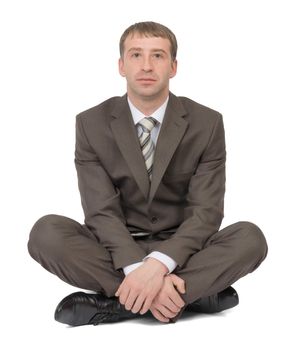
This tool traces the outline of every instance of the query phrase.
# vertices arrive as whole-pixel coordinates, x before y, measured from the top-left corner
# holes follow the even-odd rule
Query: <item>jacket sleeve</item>
[[[225,176],[225,165],[226,159],[225,136],[222,116],[219,114],[215,122],[206,147],[201,157],[196,170],[190,179],[188,191],[186,199],[186,206],[184,210],[184,220],[175,233],[168,239],[157,246],[157,250],[168,255],[176,261],[180,268],[184,265],[191,255],[202,249],[205,243],[211,235],[219,230],[224,214]]]
[[[99,241],[109,252],[113,261],[114,267],[117,270],[131,264],[141,261],[146,255],[145,251],[139,246],[131,235],[126,226],[126,221],[120,203],[120,192],[118,188],[114,186],[109,176],[88,141],[83,126],[83,120],[79,114],[76,119],[75,167],[76,167],[78,179],[78,185],[85,217],[85,223],[88,227],[95,235]]]

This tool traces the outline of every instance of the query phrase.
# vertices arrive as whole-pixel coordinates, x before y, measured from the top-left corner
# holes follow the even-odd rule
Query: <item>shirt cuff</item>
[[[164,264],[168,269],[169,270],[167,274],[169,274],[176,268],[177,264],[177,262],[167,255],[157,251],[154,251],[150,253],[150,254],[143,258],[143,260],[144,262],[147,258],[152,257],[158,260]]]
[[[145,262],[137,262],[139,263],[134,263],[123,268],[123,271],[125,275],[127,275],[134,270],[143,264]]]

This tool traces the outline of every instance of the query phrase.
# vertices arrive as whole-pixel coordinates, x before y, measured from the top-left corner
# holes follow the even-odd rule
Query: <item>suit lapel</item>
[[[137,133],[127,100],[127,96],[125,94],[116,105],[112,113],[113,119],[110,124],[116,141],[121,152],[127,163],[129,168],[145,198],[148,200],[150,183],[147,170],[145,164],[140,145]]]
[[[183,118],[186,113],[186,111],[181,103],[178,98],[174,95],[170,93],[169,101],[157,141],[154,157],[153,166],[151,186],[150,189],[148,206],[150,205],[154,197],[160,182],[170,161],[182,138],[188,126],[188,122]]]
[[[115,139],[121,152],[127,163],[140,189],[144,196],[148,201],[148,206],[150,205],[154,197],[160,182],[171,159],[183,136],[188,126],[188,122],[182,118],[187,112],[177,97],[170,93],[168,104],[160,131],[155,151],[151,187],[141,149],[136,129],[127,101],[127,95],[123,96],[118,102],[112,112],[113,119],[110,124]]]

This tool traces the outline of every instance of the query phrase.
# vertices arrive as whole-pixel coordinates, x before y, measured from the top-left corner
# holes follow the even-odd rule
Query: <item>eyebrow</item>
[[[139,47],[133,47],[129,49],[128,52],[133,51],[143,51],[143,49]],[[166,54],[168,53],[164,50],[162,49],[158,49],[157,48],[150,50],[153,52],[161,52],[165,54]]]

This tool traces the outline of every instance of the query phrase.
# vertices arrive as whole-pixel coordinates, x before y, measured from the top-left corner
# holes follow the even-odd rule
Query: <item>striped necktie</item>
[[[154,153],[155,147],[151,138],[151,131],[156,124],[157,124],[157,120],[152,117],[145,117],[138,122],[137,125],[139,125],[139,139],[143,155],[148,173],[148,175],[151,182],[152,176],[152,170]]]

